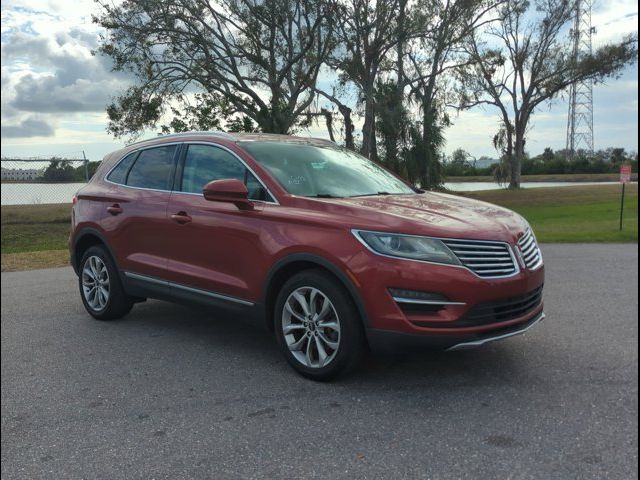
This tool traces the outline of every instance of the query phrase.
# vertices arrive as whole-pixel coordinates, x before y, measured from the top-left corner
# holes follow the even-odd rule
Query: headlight
[[[401,258],[453,265],[460,265],[460,262],[454,254],[440,240],[426,237],[407,235],[365,231],[354,230],[353,232],[356,237],[371,250],[378,254]]]

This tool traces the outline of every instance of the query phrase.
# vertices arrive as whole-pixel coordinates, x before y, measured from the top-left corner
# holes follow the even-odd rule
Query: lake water
[[[12,183],[4,183],[1,187],[1,205],[45,204],[54,203],[70,203],[73,196],[85,183],[56,184]],[[452,182],[444,184],[449,190],[462,192],[467,191],[496,190],[502,188],[499,184],[491,182]],[[563,187],[568,187],[580,185],[599,185],[614,184],[618,182],[531,182],[522,184],[522,188]]]

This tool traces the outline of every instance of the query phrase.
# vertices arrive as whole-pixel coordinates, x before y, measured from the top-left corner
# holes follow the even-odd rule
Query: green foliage
[[[403,158],[402,151],[409,137],[409,131],[412,121],[404,103],[403,93],[396,83],[392,81],[378,82],[374,96],[376,109],[376,120],[375,124],[378,138],[381,146],[379,152],[380,160],[386,167],[399,174],[406,175],[406,167],[402,164],[407,160]]]
[[[76,179],[74,167],[69,163],[53,159],[45,170],[42,177],[44,181],[53,182],[71,182]]]
[[[221,128],[226,120],[235,129],[247,129],[275,133],[290,133],[313,100],[313,89],[320,69],[334,45],[335,7],[326,1],[304,0],[219,0],[214,5],[207,0],[175,0],[168,2],[153,0],[127,0],[115,3],[98,0],[101,12],[92,19],[105,30],[97,52],[112,58],[115,70],[127,72],[134,76],[136,83],[115,100],[107,109],[110,122],[107,130],[117,137],[138,135],[144,128],[154,128],[166,112],[174,114],[168,125],[161,126],[164,131],[181,131],[192,128]],[[192,93],[199,94],[201,102],[189,103],[187,96]]]
[[[162,125],[161,130],[163,134],[193,131],[207,131],[211,130],[237,132],[256,132],[256,127],[252,120],[244,115],[236,115],[233,108],[223,95],[204,93],[194,94],[194,99],[190,102],[184,99],[182,108],[171,107],[172,118],[168,124]]]
[[[621,164],[628,164],[632,165],[632,171],[637,172],[638,161],[637,154],[628,154],[624,148],[609,148],[609,149],[597,151],[592,155],[588,155],[584,152],[578,152],[573,159],[568,160],[565,150],[555,153],[550,149],[546,149],[543,154],[532,158],[527,158],[523,161],[522,168],[523,175],[550,174],[574,174],[581,173],[585,174],[600,173],[615,173],[619,172]]]
[[[444,180],[444,173],[441,155],[438,153],[444,144],[443,134],[443,130],[442,126],[437,125],[432,125],[425,130],[423,124],[416,122],[409,129],[410,144],[403,151],[406,165],[407,177],[411,183],[425,189],[432,189],[441,187]],[[423,135],[425,131],[429,132],[428,136]],[[425,143],[424,138],[431,139]]]
[[[100,163],[99,161],[87,162],[86,167],[84,163],[74,167],[72,163],[68,162],[63,162],[54,158],[45,170],[40,178],[35,180],[37,182],[39,181],[55,183],[85,182],[88,178],[90,179],[95,173]]]
[[[592,155],[588,155],[584,152],[579,152],[570,161],[564,149],[555,153],[551,148],[545,148],[543,153],[534,157],[525,156],[522,163],[522,175],[529,175],[595,174],[618,173],[622,164],[630,164],[634,173],[638,172],[638,153],[627,153],[624,148],[611,148],[597,151]],[[460,160],[463,150],[457,149],[444,165],[444,175],[449,176],[487,176],[492,175],[499,178],[508,178],[508,163],[496,161],[493,165],[478,168],[471,162],[465,162]]]

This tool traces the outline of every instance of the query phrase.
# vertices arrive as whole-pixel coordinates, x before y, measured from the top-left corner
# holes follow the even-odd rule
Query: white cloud
[[[39,153],[66,148],[86,148],[94,158],[122,145],[105,132],[107,119],[104,110],[105,104],[127,84],[127,78],[112,73],[107,59],[92,56],[91,51],[97,44],[98,27],[91,22],[91,14],[97,12],[98,5],[92,0],[2,0],[2,149],[24,154]],[[594,90],[596,148],[618,145],[637,150],[637,68],[633,68],[620,80],[610,80],[606,86],[597,86]],[[446,152],[462,147],[476,156],[497,155],[490,142],[498,127],[498,117],[495,111],[477,109],[452,116],[454,125],[446,131]],[[633,0],[601,0],[594,3],[592,22],[597,31],[593,46],[619,39],[624,33],[637,32],[637,2]],[[564,148],[567,104],[559,100],[550,107],[536,112],[527,145],[534,154],[548,146]],[[327,136],[325,124],[321,121],[299,135]],[[331,72],[325,72],[319,82],[328,86],[334,78]],[[16,134],[31,134],[36,133],[51,135],[45,138],[32,136],[16,137]],[[356,117],[356,130],[361,126],[361,119]]]

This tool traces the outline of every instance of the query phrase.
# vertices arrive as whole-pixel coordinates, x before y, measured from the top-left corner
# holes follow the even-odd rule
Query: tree
[[[379,81],[377,84],[374,96],[374,100],[376,105],[376,131],[381,141],[381,145],[384,153],[383,162],[387,167],[397,173],[402,174],[401,161],[401,149],[408,137],[408,130],[411,124],[411,119],[404,103],[402,92],[398,87],[396,82],[390,81],[385,82]]]
[[[425,188],[439,185],[443,178],[437,174],[443,169],[435,164],[441,155],[440,150],[444,143],[443,129],[450,125],[450,119],[444,110],[446,102],[446,86],[443,82],[443,77],[468,61],[461,51],[463,41],[480,27],[493,21],[491,13],[503,0],[420,0],[412,6],[408,14],[411,18],[411,24],[418,29],[407,36],[406,59],[400,63],[398,76],[409,91],[409,98],[418,106],[422,116],[421,121],[422,128],[421,137],[417,150],[421,152],[418,161],[420,184]]]
[[[46,168],[42,176],[45,181],[54,182],[70,182],[74,180],[74,167],[68,162],[63,162],[55,158],[50,161],[50,165]]]
[[[543,154],[541,155],[543,162],[547,162],[551,161],[555,159],[555,155],[554,151],[550,147],[546,147],[544,150]]]
[[[460,166],[467,167],[471,166],[471,162],[472,156],[465,149],[459,148],[452,152],[450,159],[450,163],[454,165],[458,165]]]
[[[343,85],[351,81],[359,91],[359,101],[363,104],[364,120],[362,131],[362,155],[377,160],[377,147],[375,131],[375,85],[380,73],[390,67],[387,56],[398,42],[397,25],[397,14],[398,0],[346,0],[338,10],[340,14],[340,21],[337,25],[338,38],[340,47],[329,60],[329,66],[340,71],[340,81]],[[340,104],[334,101],[336,97],[321,91],[325,98],[333,101],[340,109]],[[348,133],[349,125],[344,125]],[[340,110],[344,117],[345,110]]]
[[[469,35],[466,50],[472,61],[470,65],[460,69],[463,88],[460,104],[461,108],[469,108],[479,105],[491,105],[499,110],[501,122],[500,130],[494,138],[494,145],[503,155],[505,164],[500,170],[509,177],[509,188],[519,188],[528,125],[532,115],[542,104],[556,97],[571,85],[581,81],[600,81],[617,75],[623,67],[637,60],[637,41],[635,37],[626,37],[622,41],[601,46],[593,54],[574,57],[567,33],[575,10],[575,0],[540,0],[533,4],[527,0],[508,0],[500,9],[501,22],[489,25],[482,34],[486,40],[481,39],[478,30]]]
[[[313,100],[313,91],[320,68],[334,44],[333,32],[334,20],[331,4],[324,1],[304,0],[220,0],[214,3],[204,0],[175,0],[168,2],[157,0],[126,0],[118,5],[98,0],[103,12],[93,20],[106,29],[98,51],[114,59],[114,70],[132,72],[137,82],[107,108],[110,121],[108,130],[116,136],[136,134],[145,127],[154,126],[172,102],[185,106],[190,95],[203,92],[215,103],[224,102],[223,112],[230,116],[240,115],[249,118],[264,132],[290,133]]]
[[[345,146],[346,148],[354,151],[356,150],[354,138],[354,132],[355,128],[352,117],[352,108],[342,101],[340,101],[335,85],[330,93],[316,86],[314,90],[318,95],[322,96],[334,104],[342,116],[343,122]],[[321,109],[321,114],[325,117],[329,133],[331,138],[333,131],[332,126],[333,114],[326,109]],[[331,120],[329,120],[329,115],[331,115]]]
[[[226,130],[233,132],[256,132],[255,123],[245,115],[238,116],[233,114],[233,110],[220,94],[196,93],[193,102],[185,101],[181,108],[169,107],[173,117],[168,124],[162,125],[161,130],[162,134],[193,131]]]

